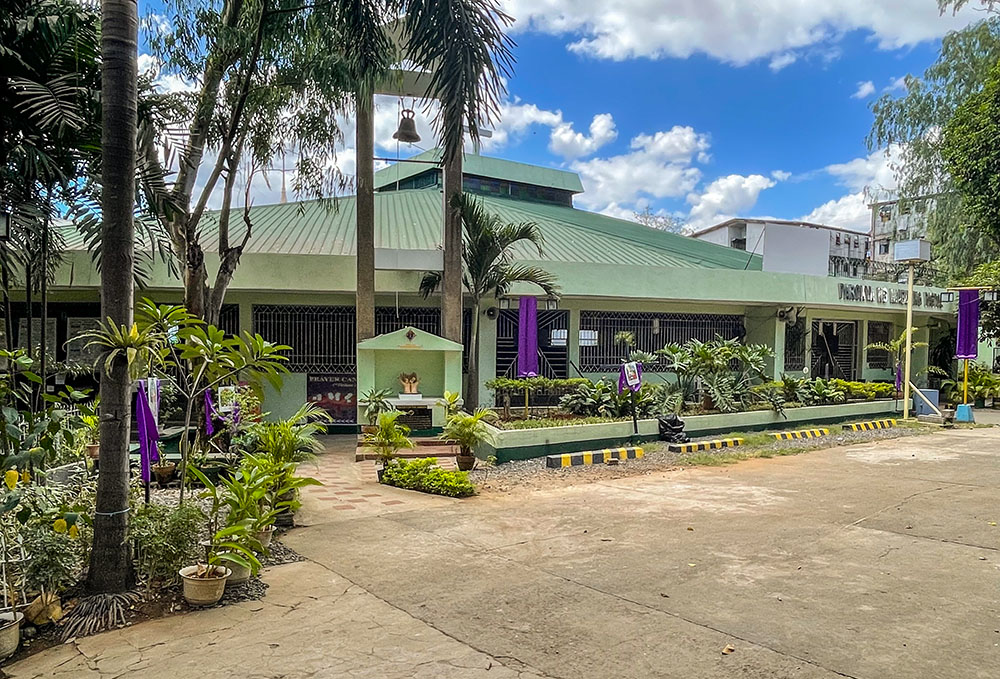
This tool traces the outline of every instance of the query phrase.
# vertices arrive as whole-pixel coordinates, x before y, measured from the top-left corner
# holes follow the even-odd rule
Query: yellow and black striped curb
[[[642,447],[621,448],[607,449],[577,453],[550,455],[546,457],[546,467],[553,468],[606,463],[609,459],[635,459],[642,458],[644,454]]]
[[[893,419],[885,419],[881,420],[869,421],[844,424],[842,428],[854,431],[871,431],[885,429],[889,429],[897,426],[897,420]]]
[[[741,438],[732,438],[726,439],[696,442],[680,444],[670,444],[668,448],[670,452],[685,453],[690,453],[741,446],[745,440]]]
[[[810,439],[826,436],[830,434],[830,430],[825,428],[820,429],[813,429],[771,433],[776,440]]]

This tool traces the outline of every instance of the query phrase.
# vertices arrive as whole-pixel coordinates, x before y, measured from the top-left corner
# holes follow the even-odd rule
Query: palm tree
[[[517,223],[506,223],[498,216],[487,211],[481,202],[466,194],[459,194],[452,201],[452,206],[461,213],[463,228],[463,284],[472,302],[471,349],[468,359],[468,388],[465,400],[466,408],[474,410],[478,405],[479,373],[478,365],[481,306],[484,299],[505,296],[517,282],[537,285],[547,296],[556,297],[559,290],[554,276],[541,268],[517,263],[514,259],[514,249],[520,245],[534,246],[539,256],[543,254],[543,236],[537,225],[531,222]],[[442,272],[427,272],[421,281],[420,291],[426,299],[442,282]]]
[[[135,0],[102,0],[101,47],[102,65],[102,244],[101,291],[102,316],[117,327],[130,327],[133,322],[133,285],[134,265],[133,212],[135,200],[137,106],[137,6]],[[93,541],[87,587],[94,592],[122,592],[132,587],[134,576],[126,532],[129,502],[129,474],[130,384],[127,361],[121,356],[102,369],[100,395],[100,430],[101,466],[98,482]]]
[[[904,330],[896,339],[886,342],[871,343],[865,346],[866,351],[882,351],[887,352],[894,361],[893,368],[897,381],[901,380],[901,371],[905,356],[904,356],[908,331]],[[918,348],[928,346],[928,342],[911,342],[911,353]],[[909,329],[909,334],[915,333],[918,329],[916,326]]]

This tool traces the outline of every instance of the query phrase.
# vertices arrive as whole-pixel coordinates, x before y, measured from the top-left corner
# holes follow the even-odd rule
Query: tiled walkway
[[[377,483],[376,462],[370,460],[355,462],[356,436],[332,436],[325,439],[326,449],[319,457],[316,466],[304,465],[301,472],[319,480],[323,486],[308,486],[302,489],[302,509],[296,517],[297,524],[310,525],[338,519],[337,515],[352,516],[377,514],[431,505],[449,503],[447,499],[395,488]],[[439,459],[441,466],[447,469],[454,469],[454,459]]]

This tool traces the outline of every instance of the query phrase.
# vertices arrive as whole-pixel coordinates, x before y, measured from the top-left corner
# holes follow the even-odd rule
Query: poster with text
[[[328,412],[336,423],[355,423],[357,419],[356,386],[356,374],[338,374],[320,373],[307,375],[307,400]]]

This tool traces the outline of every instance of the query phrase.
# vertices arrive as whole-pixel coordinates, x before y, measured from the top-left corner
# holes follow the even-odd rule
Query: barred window
[[[870,321],[868,324],[868,335],[867,344],[880,343],[887,343],[892,341],[893,325],[891,322],[879,321]],[[892,358],[888,351],[878,350],[868,350],[867,355],[867,364],[870,369],[888,369],[892,368]]]
[[[356,310],[352,306],[283,305],[253,305],[253,330],[272,342],[289,345],[287,368],[293,372],[352,373],[356,371]],[[375,317],[376,334],[384,334],[408,326],[440,335],[440,310],[435,307],[377,307]],[[470,310],[466,309],[463,318],[463,366],[467,368],[471,319]]]
[[[653,313],[604,311],[581,311],[581,339],[586,332],[591,337],[597,337],[594,345],[581,342],[580,351],[581,370],[587,372],[607,372],[617,370],[627,350],[613,342],[617,333],[625,331],[633,333],[636,340],[635,349],[652,353],[671,343],[684,343],[693,339],[708,341],[718,336],[728,339],[745,336],[744,317],[737,315]],[[665,367],[658,361],[651,365],[643,365],[646,372],[661,372]]]
[[[268,305],[253,305],[253,329],[269,341],[290,346],[287,365],[288,369],[294,372],[349,373],[356,371],[356,325],[355,308],[350,306]]]
[[[799,317],[794,324],[785,324],[784,370],[789,371],[799,371],[804,369],[806,358],[806,332],[805,319]]]

